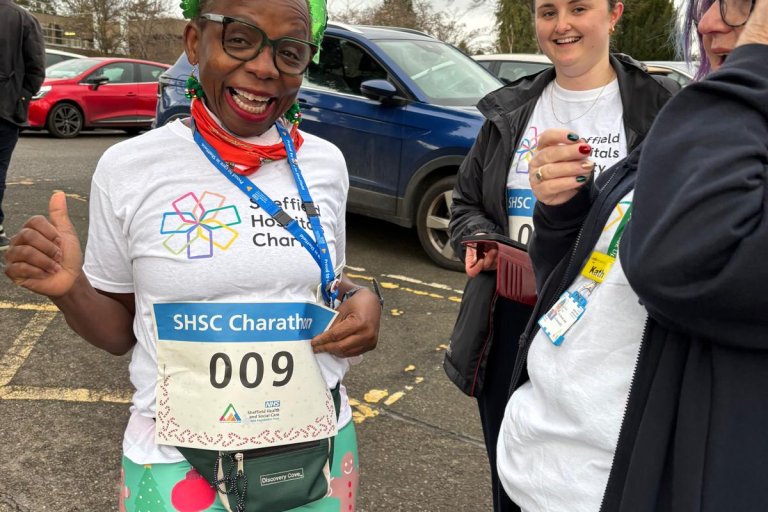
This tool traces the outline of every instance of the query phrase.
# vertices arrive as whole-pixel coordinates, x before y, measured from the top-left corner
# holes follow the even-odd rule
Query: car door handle
[[[137,96],[137,94],[132,92],[130,92],[126,94],[128,95],[126,96]]]

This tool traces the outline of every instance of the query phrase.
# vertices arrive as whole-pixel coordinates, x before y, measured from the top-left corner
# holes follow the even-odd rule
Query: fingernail
[[[573,133],[570,133],[567,135],[567,139],[571,141],[575,142],[579,140],[579,136],[577,134]]]
[[[585,161],[581,163],[581,168],[585,169],[586,170],[590,170],[594,167],[595,163],[592,161]]]
[[[590,154],[591,150],[592,150],[590,146],[586,144],[583,144],[579,146],[579,152],[586,155]]]
[[[586,176],[577,176],[576,179],[577,182],[581,183],[586,182],[587,178]]]

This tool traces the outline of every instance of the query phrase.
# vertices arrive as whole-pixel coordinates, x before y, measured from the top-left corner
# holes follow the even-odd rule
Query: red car
[[[85,58],[67,60],[46,68],[46,78],[40,90],[32,99],[29,110],[30,129],[46,129],[54,136],[60,138],[71,138],[79,134],[81,130],[98,128],[121,129],[129,133],[135,133],[151,127],[156,110],[158,77],[170,67],[163,63],[124,58]]]

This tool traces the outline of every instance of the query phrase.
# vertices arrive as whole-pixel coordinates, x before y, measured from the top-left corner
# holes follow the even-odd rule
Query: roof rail
[[[388,29],[408,33],[425,36],[430,38],[434,37],[424,32],[415,29],[400,27],[386,26],[382,26],[371,26],[371,28],[375,28]]]
[[[355,33],[362,34],[362,31],[355,27],[355,26],[340,22],[334,21],[328,21],[327,26],[330,27],[339,28],[347,30]]]

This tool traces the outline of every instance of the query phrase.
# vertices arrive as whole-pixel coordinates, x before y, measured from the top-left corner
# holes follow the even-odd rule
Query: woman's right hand
[[[36,293],[52,297],[60,297],[67,294],[72,288],[76,280],[82,273],[83,256],[79,240],[68,215],[65,193],[56,191],[49,201],[49,218],[40,215],[30,218],[16,235],[11,238],[10,246],[6,254],[6,265],[5,274],[15,283]]]
[[[529,162],[529,181],[533,192],[539,202],[551,206],[563,204],[575,196],[579,189],[587,183],[594,169],[594,162],[588,159],[592,149],[590,145],[579,139],[578,135],[563,129],[548,129],[541,133],[533,158]]]

